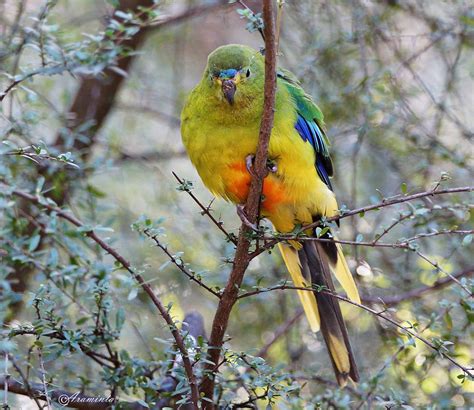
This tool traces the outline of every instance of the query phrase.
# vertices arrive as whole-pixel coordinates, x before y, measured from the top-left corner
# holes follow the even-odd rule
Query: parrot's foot
[[[248,171],[252,176],[256,176],[254,171],[254,167],[255,155],[251,154],[249,154],[246,158],[246,167]],[[276,162],[273,160],[268,158],[267,160],[266,167],[267,171],[265,177],[267,176],[269,172],[274,173],[276,173],[278,169],[277,166]]]
[[[254,224],[253,224],[248,220],[247,215],[245,211],[245,205],[237,204],[236,208],[237,212],[238,215],[244,225],[256,232],[258,232],[258,227]]]

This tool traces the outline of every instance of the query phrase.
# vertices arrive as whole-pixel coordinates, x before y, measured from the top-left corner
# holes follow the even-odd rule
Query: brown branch
[[[408,249],[414,249],[411,243],[420,239],[443,235],[466,235],[473,234],[474,230],[460,230],[454,229],[452,230],[445,230],[418,234],[412,237],[399,242],[388,243],[384,242],[377,242],[379,238],[369,242],[365,241],[340,240],[338,239],[318,237],[298,236],[298,241],[321,242],[329,242],[357,246],[374,247]],[[279,234],[281,235],[267,236],[263,236],[263,240],[271,240],[276,238],[282,240],[291,240],[295,239],[295,236],[291,234]]]
[[[186,153],[183,151],[153,151],[134,154],[123,151],[120,151],[118,157],[115,162],[142,161],[140,162],[157,161],[162,161],[169,160],[177,158],[182,158],[186,157]]]
[[[453,279],[450,277],[445,277],[437,280],[434,284],[430,286],[426,286],[411,290],[405,293],[393,296],[376,297],[364,296],[362,298],[363,301],[367,303],[382,303],[386,306],[393,306],[398,304],[404,301],[414,299],[418,299],[422,297],[428,293],[439,290],[447,286],[453,282]],[[459,272],[452,275],[454,278],[458,279],[462,277],[468,277],[474,275],[474,267],[472,267]]]
[[[128,271],[140,285],[156,307],[168,326],[175,340],[177,346],[181,353],[184,367],[191,390],[191,400],[196,410],[198,407],[199,393],[197,384],[190,359],[182,337],[168,311],[163,305],[151,287],[140,274],[135,271],[130,263],[113,248],[103,240],[92,230],[85,232],[85,235],[89,237],[108,253]],[[60,217],[71,223],[77,227],[84,227],[84,224],[74,216],[44,200],[25,192],[13,190],[12,194],[29,201],[46,209],[55,213]]]
[[[191,341],[194,349],[198,349],[197,341],[199,337],[206,338],[205,331],[204,320],[201,314],[195,311],[188,312],[182,322],[182,332],[192,337]],[[178,368],[183,364],[175,357],[173,365],[168,374],[162,381],[158,390],[159,394],[167,393],[171,395],[178,384],[178,380],[175,376],[174,369]],[[159,399],[153,409],[171,408],[173,397],[166,397],[166,396]],[[179,406],[180,410],[188,410],[191,408],[189,404]],[[197,365],[195,361],[194,366]]]
[[[474,192],[474,186],[466,186],[440,190],[436,188],[429,191],[426,191],[410,195],[398,195],[393,197],[385,198],[379,203],[362,207],[347,211],[340,211],[340,214],[326,219],[323,221],[318,221],[302,227],[299,232],[301,232],[321,226],[328,223],[338,221],[344,218],[366,213],[367,212],[390,206],[415,200],[427,197],[448,194]],[[281,235],[276,238],[274,237],[254,252],[252,254],[253,258],[265,251],[273,247],[281,241],[290,239],[305,240],[305,238],[298,237],[298,233],[293,235]],[[374,241],[365,245],[369,246],[380,245],[383,247],[401,247],[399,246],[393,246],[393,244],[381,244]],[[362,243],[351,241],[338,241],[342,243],[346,242],[352,245]]]
[[[448,360],[453,364],[460,369],[468,376],[472,378],[474,377],[473,369],[464,366],[446,353],[441,351],[441,347],[437,347],[431,342],[417,333],[411,330],[414,327],[406,327],[390,317],[384,315],[385,310],[379,312],[367,306],[358,303],[338,294],[325,290],[320,290],[310,287],[300,287],[283,284],[268,288],[253,291],[245,293],[239,296],[239,299],[259,294],[277,290],[299,290],[323,293],[332,297],[353,305],[387,321],[396,327],[413,337],[419,340],[432,349],[436,351],[440,355]]]
[[[258,352],[256,356],[260,357],[264,357],[267,355],[268,351],[273,345],[276,342],[291,329],[292,326],[297,323],[304,313],[301,308],[296,314],[287,321],[278,327],[274,333],[271,340],[264,345]]]
[[[273,0],[263,0],[263,10],[265,46],[265,71],[264,104],[257,149],[255,158],[254,171],[255,175],[252,176],[249,192],[245,207],[248,220],[252,223],[256,223],[258,219],[263,181],[266,175],[266,164],[268,148],[274,117],[274,107],[276,91],[276,53]],[[218,364],[224,337],[231,311],[237,299],[239,288],[251,259],[249,255],[250,240],[249,235],[251,229],[243,223],[240,231],[232,269],[229,279],[223,292],[214,317],[209,343],[209,363],[206,367],[207,374],[202,383],[201,389],[202,393],[207,400],[203,402],[203,407],[207,409],[214,409],[213,398],[215,376],[214,369]]]
[[[419,199],[426,197],[447,194],[470,192],[474,191],[474,186],[466,186],[440,190],[435,188],[429,191],[426,191],[410,195],[399,195],[392,197],[383,199],[379,204],[369,205],[349,211],[344,211],[339,215],[332,217],[326,219],[326,222],[330,222],[337,221],[343,218],[356,215],[386,207]],[[304,230],[314,228],[321,225],[321,222],[316,222],[301,228]]]

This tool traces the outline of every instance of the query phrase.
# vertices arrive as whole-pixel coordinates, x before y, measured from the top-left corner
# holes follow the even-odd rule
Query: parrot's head
[[[208,64],[204,75],[207,77],[208,83],[214,90],[214,94],[222,101],[231,105],[237,105],[241,102],[246,104],[257,96],[261,95],[259,88],[263,89],[264,79],[264,59],[261,53],[247,46],[230,44],[220,47],[213,51],[208,58]]]

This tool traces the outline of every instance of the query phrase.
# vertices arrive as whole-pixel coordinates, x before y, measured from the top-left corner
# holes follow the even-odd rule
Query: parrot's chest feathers
[[[201,135],[190,142],[193,146],[191,158],[204,183],[216,195],[237,203],[244,203],[247,197],[251,178],[247,168],[246,158],[255,153],[258,140],[258,129],[251,130],[239,127],[232,129],[217,129]],[[268,200],[267,202],[274,201],[283,196],[282,183],[276,175],[265,180]]]

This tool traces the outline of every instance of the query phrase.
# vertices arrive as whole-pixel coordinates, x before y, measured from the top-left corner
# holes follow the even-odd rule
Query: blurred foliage
[[[235,247],[216,228],[172,176],[171,171],[194,182],[192,191],[206,207],[211,200],[183,153],[179,131],[179,115],[184,96],[199,79],[209,52],[219,45],[232,42],[261,47],[259,1],[237,2],[209,13],[199,12],[157,31],[152,27],[169,16],[209,5],[210,1],[160,1],[137,12],[112,10],[121,2],[9,0],[0,3],[0,96],[3,106],[0,115],[0,319],[4,322],[0,350],[8,353],[12,377],[39,382],[46,378],[50,389],[59,388],[151,404],[170,393],[159,393],[161,383],[171,371],[178,382],[174,387],[175,401],[185,402],[189,388],[182,368],[173,365],[176,349],[168,329],[133,277],[87,237],[92,228],[132,263],[135,270],[145,276],[179,325],[186,312],[198,310],[209,329],[218,300],[193,282],[142,231],[151,228],[171,254],[214,290],[225,287]],[[432,189],[437,182],[443,187],[472,185],[474,173],[473,142],[474,10],[468,1],[285,1],[283,7],[279,63],[294,72],[323,110],[337,173],[333,182],[342,210],[379,202],[386,197]],[[240,403],[286,409],[403,407],[410,408],[470,408],[473,404],[474,382],[439,354],[444,351],[472,369],[473,298],[453,282],[439,290],[428,291],[419,298],[405,298],[387,312],[435,344],[437,351],[356,307],[342,304],[363,379],[358,385],[337,389],[324,345],[296,315],[299,307],[293,291],[276,291],[242,299],[233,310],[215,394],[223,408]],[[414,238],[415,251],[386,247],[345,246],[345,251],[360,288],[377,311],[384,307],[376,298],[400,296],[453,274],[467,272],[458,281],[473,292],[472,196],[458,194],[420,200],[342,220],[339,238],[347,240],[398,243],[421,234],[457,230],[465,233]],[[68,111],[81,78],[93,76],[107,81],[109,69],[126,78],[105,123],[97,131],[89,120],[71,129]],[[270,251],[254,260],[244,279],[243,291],[273,286],[288,278],[279,255]],[[234,235],[240,224],[233,207],[219,201],[212,203],[212,213]],[[86,225],[77,228],[43,206],[57,204],[73,212]],[[144,28],[148,30],[146,42],[138,53],[121,45]],[[201,338],[194,354],[199,363],[205,362],[206,340]],[[134,64],[127,73],[117,66],[120,60],[133,54]],[[28,271],[28,291],[15,291],[15,281],[24,280]],[[28,192],[41,200],[35,205],[14,193]],[[14,406],[28,407],[33,401],[17,396]],[[87,154],[76,149],[75,141],[86,143]],[[186,343],[194,350],[193,340],[184,334]],[[274,336],[291,322],[275,341]]]

